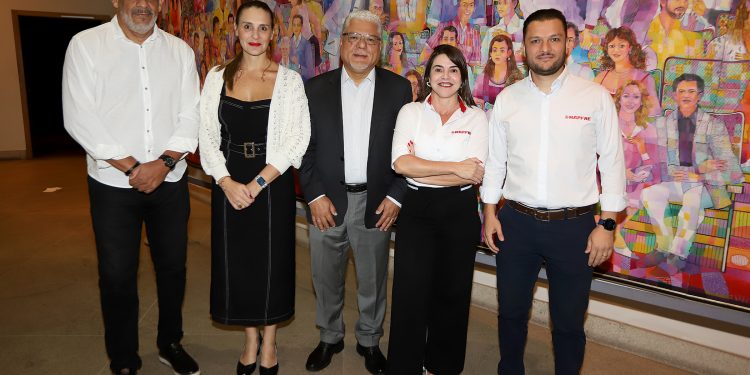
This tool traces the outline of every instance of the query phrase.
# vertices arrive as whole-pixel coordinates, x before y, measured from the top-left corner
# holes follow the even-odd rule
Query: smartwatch
[[[165,166],[171,170],[173,170],[177,164],[177,160],[165,154],[163,154],[158,158],[164,161]]]
[[[614,231],[616,227],[616,221],[612,219],[603,219],[600,218],[597,225],[601,225],[605,230],[610,231]]]
[[[260,189],[264,189],[267,187],[267,183],[265,179],[260,175],[257,175],[255,179],[256,183],[262,188]]]

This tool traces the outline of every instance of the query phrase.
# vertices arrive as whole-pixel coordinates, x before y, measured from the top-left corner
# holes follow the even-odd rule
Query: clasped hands
[[[338,216],[336,210],[331,200],[326,196],[322,196],[309,203],[309,207],[311,211],[312,224],[320,230],[324,231],[336,226],[334,216]],[[376,224],[377,228],[382,231],[388,231],[396,220],[401,208],[386,196],[376,210],[376,214],[381,215]]]
[[[254,180],[247,184],[243,184],[233,180],[231,177],[225,177],[220,181],[219,185],[224,192],[228,202],[236,210],[241,210],[250,206],[255,200],[261,189]]]
[[[165,179],[170,170],[161,159],[156,159],[156,160],[144,163],[140,165],[132,171],[129,177],[129,183],[132,187],[140,192],[147,194],[152,193]]]

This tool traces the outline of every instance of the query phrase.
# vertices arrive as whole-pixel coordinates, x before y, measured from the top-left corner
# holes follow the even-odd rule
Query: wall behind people
[[[0,3],[0,14],[4,15],[0,20],[0,50],[6,51],[0,57],[0,70],[4,74],[2,87],[0,87],[0,112],[3,116],[0,128],[0,158],[21,158],[25,156],[26,146],[19,80],[19,75],[16,58],[16,45],[12,17],[10,17],[11,10],[95,15],[111,15],[113,9],[110,1],[70,0],[63,1],[51,0],[5,0]],[[50,90],[59,90],[59,82],[50,85]]]

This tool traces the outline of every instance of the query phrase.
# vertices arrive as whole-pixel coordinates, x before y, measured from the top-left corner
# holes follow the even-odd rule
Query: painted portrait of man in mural
[[[678,106],[669,116],[657,118],[656,125],[659,146],[665,151],[661,154],[662,166],[662,183],[643,189],[641,198],[656,235],[656,248],[646,256],[642,263],[645,267],[659,265],[670,274],[699,267],[695,262],[689,262],[690,251],[699,225],[703,221],[706,208],[723,209],[732,203],[725,185],[743,181],[737,156],[734,152],[725,124],[699,107],[698,103],[703,95],[705,86],[704,81],[700,76],[687,73],[677,78],[672,85],[672,94]],[[680,202],[681,207],[677,217],[676,232],[668,222],[665,214],[670,202]]]

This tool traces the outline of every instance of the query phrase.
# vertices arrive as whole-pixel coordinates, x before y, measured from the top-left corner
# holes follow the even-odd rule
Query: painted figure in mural
[[[453,26],[447,26],[438,30],[441,30],[434,35],[430,39],[437,37],[437,45],[445,44],[457,47],[458,35],[457,29]],[[428,40],[420,54],[418,61],[419,65],[425,64],[431,54],[433,49],[430,45]]]
[[[321,37],[321,18],[317,15],[317,11],[322,12],[319,4],[313,1],[292,0],[293,7],[290,12],[289,19],[293,21],[296,16],[300,15],[302,18],[302,23],[301,36],[311,44],[313,56],[311,63],[314,75],[315,69],[322,62],[320,41]],[[289,36],[293,37],[294,30],[288,30]],[[293,24],[290,22],[290,29],[294,29]],[[305,79],[311,77],[303,75]]]
[[[604,19],[610,28],[618,28],[622,26],[626,26],[630,28],[635,35],[635,40],[642,45],[649,45],[646,42],[646,36],[650,25],[659,8],[659,0],[588,0],[587,4],[585,24],[583,31],[582,43],[585,49],[588,49],[594,41],[591,37],[592,31],[600,18]]]
[[[249,375],[259,366],[260,374],[275,375],[279,369],[276,345],[277,325],[292,318],[294,314],[295,278],[295,193],[292,167],[299,167],[310,137],[310,118],[302,80],[299,74],[271,61],[274,14],[264,2],[250,1],[241,5],[237,12],[238,38],[241,42],[242,52],[229,62],[212,68],[206,79],[200,102],[201,121],[200,126],[201,164],[205,173],[213,177],[211,197],[211,277],[210,312],[212,320],[221,324],[237,326],[244,330],[244,348],[235,367],[237,375]]]
[[[390,70],[399,75],[403,75],[412,68],[412,64],[408,61],[405,46],[406,41],[404,35],[399,32],[395,31],[390,33],[389,38],[389,43],[386,49],[387,60],[385,61],[384,68]]]
[[[460,1],[456,0],[431,0],[427,18],[427,24],[432,25],[440,25],[451,21],[457,17],[462,11]],[[473,25],[486,25],[486,9],[484,5],[484,1],[478,0],[476,2],[472,2],[472,7],[467,22]]]
[[[426,374],[461,374],[464,366],[475,254],[481,223],[477,214],[477,185],[481,183],[488,149],[488,130],[486,114],[474,104],[469,87],[467,64],[461,51],[454,46],[437,46],[426,65],[426,97],[424,101],[405,105],[399,113],[393,137],[392,156],[393,169],[406,177],[409,186],[400,215],[395,243],[393,298],[388,356],[390,374],[421,374],[424,367]]]
[[[661,11],[652,21],[648,30],[647,37],[650,42],[650,48],[655,52],[657,60],[656,67],[663,70],[665,61],[669,56],[682,57],[699,57],[703,56],[704,50],[700,34],[695,32],[683,29],[680,23],[685,14],[687,7],[687,0],[660,0]]]
[[[672,83],[673,97],[679,108],[668,116],[655,119],[659,145],[666,152],[659,159],[664,165],[662,173],[662,183],[643,189],[641,197],[656,235],[656,248],[644,258],[644,266],[660,265],[672,275],[688,266],[698,267],[693,263],[687,262],[697,229],[703,219],[706,208],[722,209],[732,204],[725,185],[742,181],[743,176],[724,123],[700,108],[698,104],[704,92],[704,80],[699,76],[685,72]],[[681,202],[682,206],[677,216],[677,228],[673,235],[673,228],[667,221],[665,214],[670,201]]]
[[[555,9],[544,9],[528,15],[524,24],[524,46],[530,73],[527,78],[503,90],[497,97],[490,122],[490,147],[481,195],[484,206],[484,241],[496,254],[499,309],[500,374],[523,374],[527,327],[534,289],[541,266],[545,264],[550,287],[549,304],[551,318],[555,368],[556,374],[579,374],[583,362],[586,340],[584,324],[592,278],[592,268],[611,258],[617,214],[626,207],[624,162],[616,109],[610,95],[602,86],[569,73],[564,66],[566,55],[566,22],[562,13]],[[601,208],[599,226],[593,217],[597,202]],[[497,204],[504,196],[505,203],[497,214]],[[597,184],[597,166],[600,173],[601,193]]]
[[[709,58],[729,61],[750,60],[750,55],[748,52],[748,46],[750,46],[750,12],[748,12],[748,1],[741,1],[736,10],[734,20],[730,23],[731,27],[727,27],[726,33],[716,38],[709,43],[706,55]]]
[[[574,61],[572,54],[574,49],[579,43],[579,39],[580,35],[578,30],[574,24],[570,22],[567,23],[566,38],[566,66],[570,73],[585,79],[590,80],[594,80],[594,72],[586,65],[580,64]]]
[[[641,206],[641,192],[644,188],[661,182],[658,161],[660,154],[658,150],[656,129],[649,119],[649,109],[653,102],[649,98],[650,94],[643,82],[636,80],[630,80],[618,89],[614,98],[618,113],[620,132],[622,136],[626,178],[626,192],[628,200],[626,211],[627,216],[622,223],[626,223]],[[624,256],[637,258],[628,247],[621,233],[622,229],[621,224],[615,231],[614,251]]]
[[[576,25],[579,30],[584,28],[584,18],[582,18],[580,9],[577,0],[520,0],[520,7],[523,15],[526,16],[540,9],[548,9],[550,8],[560,10],[564,15],[567,21]],[[596,19],[593,20],[593,25],[596,25]],[[602,0],[593,0],[597,2]]]
[[[522,40],[522,30],[523,20],[516,12],[516,8],[518,4],[518,0],[495,0],[495,7],[493,12],[497,14],[496,24],[488,29],[482,41],[481,48],[482,65],[486,63],[489,55],[490,41],[496,36],[502,34],[508,34],[513,43],[513,49],[518,59],[522,58],[521,54]]]
[[[352,248],[356,270],[359,317],[355,326],[356,350],[364,359],[366,369],[373,374],[385,373],[387,362],[378,345],[383,334],[382,324],[385,317],[390,229],[398,215],[407,188],[405,180],[391,169],[391,144],[398,111],[413,98],[408,80],[387,70],[376,67],[381,55],[381,25],[379,16],[365,10],[350,13],[344,22],[340,49],[343,68],[321,74],[307,81],[306,88],[311,117],[312,135],[299,171],[301,187],[309,208],[308,215],[312,277],[316,300],[316,323],[320,330],[320,342],[307,359],[306,370],[318,371],[328,367],[334,354],[343,351],[345,331],[343,313],[345,274],[349,248]]]
[[[707,10],[704,0],[688,0],[688,7],[685,16],[681,20],[681,25],[684,30],[697,31],[709,30],[714,31],[715,29],[714,25],[709,22],[705,17]]]
[[[447,27],[452,27],[457,31],[456,39],[457,47],[463,52],[468,64],[472,66],[479,64],[481,59],[481,36],[477,26],[473,26],[470,22],[470,18],[474,11],[475,7],[474,0],[460,0],[457,13],[455,18],[447,22],[440,23],[436,29],[443,30]],[[424,57],[430,56],[434,48],[441,43],[442,35],[436,32],[426,43],[422,55]]]
[[[292,33],[290,37],[291,43],[291,49],[290,53],[292,57],[292,61],[300,66],[302,78],[306,80],[314,76],[315,72],[313,46],[309,40],[302,34],[304,19],[302,15],[298,14],[291,18],[291,25],[290,29]]]
[[[601,58],[600,68],[601,72],[595,77],[594,82],[602,84],[613,96],[622,85],[629,81],[633,80],[642,82],[649,91],[650,109],[650,115],[656,116],[661,114],[661,109],[656,92],[655,82],[649,73],[645,71],[645,54],[636,40],[633,32],[626,26],[609,30],[603,41],[604,54]]]
[[[423,91],[424,85],[423,78],[419,72],[413,69],[406,73],[405,77],[410,81],[412,93],[412,102],[421,101],[424,97]]]
[[[483,72],[478,75],[474,82],[474,88],[472,92],[473,97],[479,107],[486,110],[485,104],[493,105],[496,97],[504,88],[524,78],[523,74],[516,65],[516,61],[512,46],[514,46],[509,36],[505,34],[501,34],[494,37],[490,43],[490,49],[488,59],[484,67]]]
[[[324,49],[329,55],[329,69],[335,69],[339,67],[339,48],[341,45],[340,37],[342,32],[343,23],[349,13],[355,10],[362,10],[369,9],[369,0],[334,0],[327,9],[323,18],[323,26],[327,33],[327,37],[324,45]]]
[[[415,33],[421,31],[425,26],[426,16],[429,0],[390,0],[389,5],[385,5],[389,8],[390,20],[389,29],[398,31],[404,33]]]
[[[114,374],[136,374],[143,364],[139,355],[139,329],[138,272],[142,241],[142,229],[145,225],[156,282],[159,314],[156,341],[159,359],[176,374],[199,374],[199,366],[180,344],[183,337],[182,308],[186,284],[187,235],[190,201],[184,156],[197,148],[199,83],[192,51],[186,43],[155,25],[162,4],[160,0],[119,0],[112,2],[117,12],[111,21],[76,34],[71,40],[66,51],[62,79],[62,105],[65,129],[86,151],[91,219],[96,242],[101,310],[104,326],[104,341],[110,369]]]
[[[301,72],[301,68],[299,64],[293,61],[291,54],[291,38],[287,36],[283,36],[279,44],[280,54],[279,65],[283,66],[291,70],[293,70],[299,73]]]
[[[234,14],[230,12],[227,17],[226,32],[224,38],[226,42],[227,47],[227,51],[226,58],[229,59],[233,58],[236,55],[234,46],[237,40],[236,24]]]

